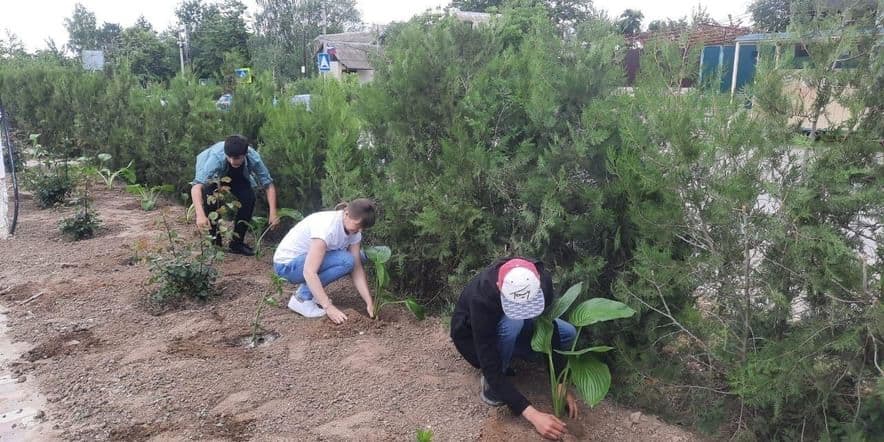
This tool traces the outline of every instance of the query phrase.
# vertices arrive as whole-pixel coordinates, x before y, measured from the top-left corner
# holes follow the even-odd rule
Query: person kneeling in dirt
[[[203,230],[208,227],[216,245],[220,246],[222,239],[218,234],[217,224],[209,219],[207,214],[219,208],[219,203],[209,204],[208,199],[218,188],[217,181],[225,177],[231,178],[229,184],[231,193],[237,198],[241,205],[235,216],[234,225],[234,236],[229,245],[229,252],[250,256],[254,255],[253,250],[243,242],[248,227],[245,223],[251,221],[254,210],[256,197],[254,189],[259,186],[265,188],[269,209],[268,222],[274,229],[280,221],[277,212],[276,190],[268,170],[257,151],[248,145],[246,138],[240,135],[232,135],[202,151],[196,158],[196,172],[191,191],[191,196],[195,207],[197,227]]]
[[[288,308],[308,318],[314,318],[326,315],[336,324],[344,322],[348,317],[335,307],[324,290],[324,286],[350,273],[356,289],[365,302],[368,314],[372,317],[374,307],[363,264],[366,258],[360,249],[361,231],[372,227],[375,222],[376,204],[368,199],[357,199],[351,202],[339,204],[334,210],[313,213],[295,225],[285,236],[277,248],[273,260],[275,273],[291,282],[300,285],[288,303]]]
[[[508,258],[499,260],[484,270],[471,280],[462,291],[451,319],[451,337],[457,350],[470,364],[481,370],[481,399],[487,404],[493,406],[508,405],[512,412],[525,418],[534,425],[537,432],[548,439],[557,439],[567,432],[565,424],[555,416],[536,410],[505,376],[514,374],[510,366],[513,356],[528,357],[532,355],[531,342],[534,328],[533,319],[540,315],[552,302],[553,296],[552,278],[541,262],[535,262],[522,258]],[[552,343],[556,349],[569,349],[576,335],[575,326],[556,318]],[[569,391],[565,398],[572,419],[577,415],[577,401]],[[554,352],[555,367],[564,367],[564,358]]]

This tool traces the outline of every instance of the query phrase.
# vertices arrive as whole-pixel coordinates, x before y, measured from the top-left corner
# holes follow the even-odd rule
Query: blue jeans
[[[498,348],[500,353],[503,372],[507,370],[513,357],[516,356],[524,359],[529,358],[535,353],[531,347],[531,340],[534,329],[534,319],[519,320],[511,319],[504,315],[498,323]],[[553,348],[562,350],[570,348],[576,336],[576,328],[565,320],[555,319],[555,325],[558,330],[560,341],[553,344]]]
[[[353,256],[349,250],[336,250],[334,251],[326,251],[322,262],[318,271],[319,278],[323,287],[340,278],[351,273],[355,265]],[[313,296],[305,282],[304,275],[304,267],[307,257],[307,253],[295,258],[291,261],[287,263],[274,263],[274,269],[277,274],[290,282],[297,284],[301,284],[295,292],[300,300],[312,300]],[[361,253],[362,263],[366,261],[365,253]]]

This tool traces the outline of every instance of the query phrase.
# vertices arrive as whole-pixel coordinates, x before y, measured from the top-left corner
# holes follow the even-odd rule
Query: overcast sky
[[[22,39],[29,50],[44,48],[46,39],[50,37],[60,46],[67,42],[67,33],[64,27],[64,19],[72,14],[76,0],[0,0],[0,36],[4,37],[7,29]],[[99,26],[104,22],[118,23],[125,27],[133,24],[139,16],[143,15],[159,30],[164,30],[174,22],[174,9],[181,0],[150,0],[137,2],[122,0],[78,0],[88,9],[95,13]],[[391,21],[403,21],[430,8],[435,8],[449,4],[451,0],[356,0],[357,5],[366,23],[387,23]],[[626,7],[643,11],[645,26],[650,20],[669,17],[674,18],[690,15],[691,9],[697,6],[697,0],[595,0],[596,8],[607,10],[610,16],[618,16]],[[748,24],[749,19],[745,11],[749,0],[707,0],[703,2],[712,18],[720,22],[727,22],[728,13]],[[243,0],[253,14],[256,8],[256,0]]]

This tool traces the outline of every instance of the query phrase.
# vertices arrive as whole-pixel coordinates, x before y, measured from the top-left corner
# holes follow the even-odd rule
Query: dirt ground
[[[332,285],[331,296],[351,319],[338,327],[326,319],[306,320],[283,308],[266,308],[263,323],[277,338],[255,349],[242,346],[259,297],[269,289],[270,256],[259,259],[230,255],[219,265],[222,295],[211,301],[158,315],[145,301],[150,291],[148,264],[132,260],[136,242],[160,244],[159,212],[142,212],[134,198],[117,189],[94,191],[95,206],[105,226],[96,238],[78,242],[64,242],[57,228],[58,221],[73,212],[72,208],[39,210],[26,193],[15,238],[0,242],[0,302],[8,311],[6,335],[28,350],[1,363],[14,377],[35,382],[47,405],[39,415],[51,430],[40,439],[89,440],[414,440],[416,429],[430,429],[438,441],[482,440],[487,441],[540,440],[528,423],[503,408],[488,408],[478,398],[478,372],[461,359],[450,343],[444,321],[436,317],[419,322],[402,310],[388,309],[377,322],[366,318],[363,304],[347,280]],[[606,401],[592,410],[585,406],[579,418],[568,423],[571,434],[565,440],[634,441],[694,441],[702,439],[681,428]],[[515,381],[539,409],[550,410],[543,367],[520,363]],[[182,207],[168,205],[174,227],[184,236],[193,236],[191,227],[184,224]]]

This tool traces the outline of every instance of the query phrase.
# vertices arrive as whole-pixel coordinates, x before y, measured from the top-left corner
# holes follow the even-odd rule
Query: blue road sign
[[[322,73],[326,73],[331,70],[329,54],[325,53],[317,53],[317,60],[318,70]]]

